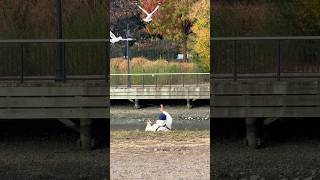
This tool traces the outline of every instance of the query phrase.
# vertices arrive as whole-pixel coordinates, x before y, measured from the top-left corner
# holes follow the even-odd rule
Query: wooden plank
[[[0,90],[0,96],[5,97],[9,96],[13,97],[20,96],[28,97],[35,96],[109,96],[108,92],[106,87],[91,87],[87,86],[87,87],[80,86],[76,87],[76,86],[69,87],[65,86],[67,87],[1,87]]]
[[[320,96],[316,95],[284,95],[286,96],[280,95],[264,95],[244,96],[233,96],[229,95],[229,96],[214,96],[212,102],[214,107],[226,107],[231,106],[233,107],[238,106],[242,107],[255,106],[320,106]]]
[[[111,88],[110,91],[111,96],[109,97],[112,99],[209,99],[210,97],[210,88],[209,86],[205,87],[195,87],[197,86],[182,87],[178,86],[180,87],[152,87],[140,88],[142,87],[136,88],[138,87],[132,88]]]
[[[263,81],[267,79],[271,79],[276,80],[277,76],[277,72],[273,72],[275,73],[249,73],[251,74],[239,73],[237,75],[238,79],[247,79],[245,80],[259,79]],[[320,73],[314,73],[310,72],[302,73],[283,73],[282,71],[281,75],[281,79],[286,80],[294,78],[297,79],[308,79],[312,78],[317,79],[315,78],[320,78]],[[227,79],[233,79],[234,75],[229,73],[230,74],[212,74],[212,78],[216,80]]]
[[[78,108],[74,109],[58,108],[50,108],[46,109],[0,109],[0,119],[58,119],[62,118],[63,119],[68,118],[66,119],[81,118],[93,118],[91,119],[100,118],[109,118],[109,110],[106,108]]]
[[[164,87],[160,88],[110,88],[110,92],[113,93],[117,92],[130,93],[140,93],[157,92],[206,92],[206,93],[210,92],[210,88],[209,86],[205,88],[196,87],[192,88],[191,87],[187,88],[188,87],[182,88],[169,88],[171,87],[163,88]]]
[[[167,95],[153,95],[149,96],[139,95],[123,96],[114,95],[110,96],[110,99],[210,99],[210,95],[209,94],[205,96],[193,95],[184,96],[182,95],[177,96]]]
[[[208,95],[211,93],[208,91],[177,91],[154,91],[138,92],[128,92],[122,91],[124,92],[118,91],[111,91],[111,95],[142,95],[147,95],[145,96],[151,95],[162,94],[179,95],[183,94],[196,95],[202,94],[203,95]]]
[[[319,82],[316,80],[289,80],[287,81],[261,81],[263,82],[257,81],[239,81],[235,82],[231,81],[215,81],[211,90],[215,95],[238,95],[249,94],[247,95],[254,94],[315,94],[319,93],[317,88]]]
[[[211,110],[210,114],[211,118],[236,118],[257,117],[320,117],[320,107],[249,107],[251,108],[243,107],[239,107],[217,108],[212,108],[211,106]]]
[[[0,108],[13,108],[23,107],[27,108],[28,107],[33,108],[40,107],[38,108],[53,107],[106,107],[108,106],[107,101],[107,97],[84,97],[79,96],[75,97],[0,97]]]
[[[26,80],[22,82],[21,83],[20,79],[16,81],[14,80],[1,80],[0,78],[0,87],[109,87],[108,82],[104,80],[68,80],[64,82],[58,82],[54,80]]]

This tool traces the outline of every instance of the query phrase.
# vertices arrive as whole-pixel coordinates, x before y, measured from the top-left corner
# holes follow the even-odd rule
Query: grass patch
[[[201,72],[198,67],[195,63],[191,63],[166,61],[165,59],[159,59],[155,61],[152,61],[142,57],[141,57],[131,59],[131,73],[134,74],[157,73],[194,73]],[[158,85],[184,84],[209,83],[209,75],[164,75],[158,76],[146,75],[144,76],[132,76],[131,81],[133,85],[153,85],[157,84]],[[126,74],[128,66],[126,59],[120,58],[112,58],[110,64],[110,72],[113,74]],[[127,76],[110,76],[111,85],[127,85]]]

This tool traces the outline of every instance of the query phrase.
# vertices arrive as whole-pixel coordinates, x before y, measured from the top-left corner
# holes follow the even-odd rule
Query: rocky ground
[[[126,131],[111,131],[111,140],[110,169],[111,179],[117,180],[126,179],[153,179],[174,180],[178,179],[195,180],[197,179],[202,180],[210,179],[210,162],[209,131],[186,131],[160,132]]]
[[[0,179],[17,179],[26,180],[30,179],[34,180],[43,179],[102,179],[106,179],[108,163],[107,148],[100,147],[92,151],[82,151],[77,144],[79,134],[74,132],[56,121],[48,120],[19,120],[15,121],[12,120],[0,122]]]
[[[286,119],[282,122],[276,122],[265,128],[264,137],[265,137],[263,146],[259,149],[255,150],[250,149],[244,145],[243,141],[244,137],[244,122],[240,120],[217,120],[213,122],[214,127],[212,130],[213,135],[212,140],[211,152],[213,155],[211,161],[211,167],[213,170],[213,179],[224,180],[240,179],[243,180],[258,180],[269,179],[273,180],[277,179],[282,180],[303,180],[320,179],[320,130],[319,132],[320,119],[302,119],[298,120],[292,119]]]

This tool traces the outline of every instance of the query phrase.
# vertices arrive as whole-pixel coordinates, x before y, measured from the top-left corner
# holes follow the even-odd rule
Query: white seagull
[[[152,17],[155,12],[159,9],[160,5],[160,3],[158,3],[158,4],[154,10],[150,13],[149,13],[140,6],[137,4],[138,7],[146,14],[147,14],[147,17],[142,20],[148,23],[152,21]]]
[[[110,41],[111,43],[115,43],[121,41],[131,41],[134,39],[130,38],[127,38],[125,39],[121,37],[122,36],[116,37],[110,30],[110,39],[111,37]]]

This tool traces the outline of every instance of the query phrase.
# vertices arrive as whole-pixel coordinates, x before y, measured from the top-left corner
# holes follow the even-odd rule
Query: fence
[[[18,80],[22,81],[27,80],[57,80],[58,77],[63,78],[59,80],[69,80],[73,79],[86,80],[88,79],[107,80],[109,69],[107,61],[108,48],[109,40],[105,39],[65,39],[61,40],[57,39],[48,39],[46,40],[0,40],[0,80]]]
[[[191,85],[195,86],[208,85],[209,87],[210,77],[210,73],[146,73],[144,74],[110,74],[110,85],[114,87],[123,86],[131,86],[138,87],[153,86],[157,87],[168,86],[186,86]]]
[[[212,38],[211,41],[213,49],[212,61],[213,65],[213,73],[215,78],[230,78],[235,80],[243,78],[275,78],[279,80],[282,78],[288,78],[293,77],[297,78],[312,77],[320,77],[320,36],[309,36],[305,37],[251,37],[221,38]]]
[[[177,43],[172,42],[164,40],[151,40],[153,41],[149,41],[141,43],[136,42],[133,46],[130,47],[130,56],[131,58],[138,57],[144,57],[150,60],[156,60],[161,58],[165,59],[170,60],[176,59],[178,54],[179,54],[179,49]],[[110,46],[110,57],[112,58],[125,57],[126,53],[125,42],[122,43],[114,44]]]

